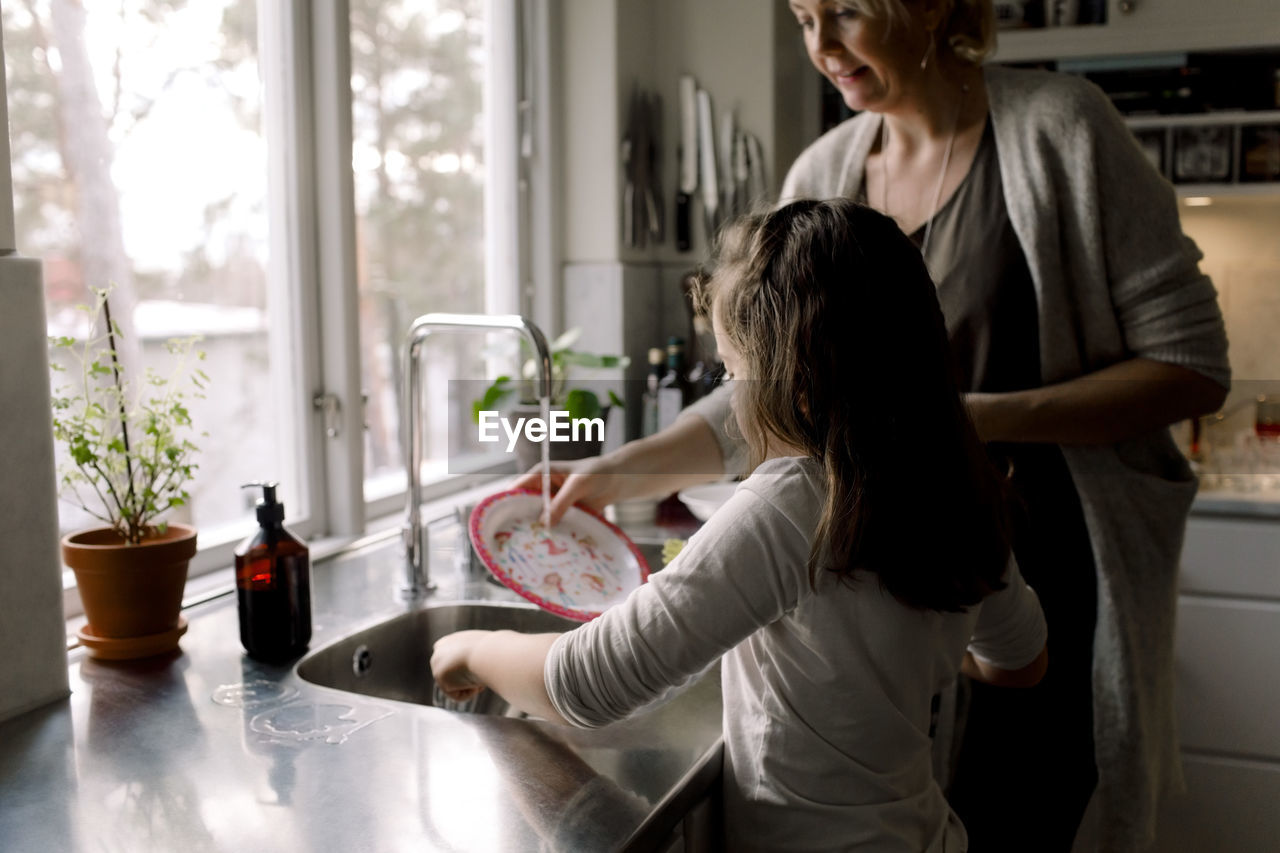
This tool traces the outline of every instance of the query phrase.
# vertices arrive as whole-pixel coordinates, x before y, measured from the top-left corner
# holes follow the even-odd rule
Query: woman
[[[1225,334],[1212,283],[1198,271],[1199,252],[1181,231],[1174,193],[1147,162],[1108,99],[1093,86],[1072,76],[981,67],[994,41],[990,0],[790,0],[811,61],[859,114],[823,136],[798,158],[784,184],[782,197],[858,197],[892,216],[920,246],[934,278],[972,416],[1017,497],[1014,554],[1045,608],[1054,667],[1035,690],[1010,693],[975,686],[948,793],[977,850],[1006,849],[1068,850],[1096,783],[1103,849],[1140,849],[1152,839],[1159,795],[1182,784],[1172,709],[1172,650],[1178,557],[1196,481],[1168,434],[1168,425],[1218,409],[1229,382]],[[576,500],[596,507],[619,499],[661,494],[710,477],[718,447],[725,474],[740,471],[741,445],[725,431],[724,396],[713,396],[682,417],[670,430],[579,466],[559,469],[553,520]]]

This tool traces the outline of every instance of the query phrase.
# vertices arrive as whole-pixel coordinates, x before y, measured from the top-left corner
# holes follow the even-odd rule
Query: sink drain
[[[355,651],[352,658],[352,668],[353,674],[357,677],[361,677],[367,673],[372,665],[372,653],[366,645],[360,645]]]

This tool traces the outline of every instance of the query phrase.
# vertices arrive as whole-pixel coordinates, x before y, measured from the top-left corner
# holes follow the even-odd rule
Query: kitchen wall
[[[820,103],[816,77],[802,51],[792,15],[781,0],[564,0],[553,25],[564,100],[557,106],[559,135],[563,142],[563,327],[583,327],[582,348],[607,352],[623,351],[633,360],[626,374],[627,418],[632,436],[638,433],[639,397],[649,347],[663,345],[670,334],[687,335],[688,319],[679,291],[680,276],[707,256],[700,205],[694,208],[693,247],[683,254],[674,248],[673,231],[679,125],[677,86],[681,74],[691,73],[712,96],[717,131],[722,113],[732,109],[740,126],[760,139],[766,158],[766,180],[775,195],[786,168],[807,142],[817,136]],[[623,178],[620,155],[630,95],[636,85],[658,94],[662,98],[660,181],[667,237],[659,246],[624,247],[621,228]]]
[[[1230,418],[1215,428],[1218,442],[1252,426],[1254,413],[1249,401],[1260,392],[1280,392],[1280,296],[1280,186],[1274,195],[1215,196],[1209,206],[1189,206],[1184,199],[1181,209],[1184,228],[1205,255],[1200,265],[1217,287],[1229,338],[1234,387],[1223,410],[1229,411],[1240,404]]]

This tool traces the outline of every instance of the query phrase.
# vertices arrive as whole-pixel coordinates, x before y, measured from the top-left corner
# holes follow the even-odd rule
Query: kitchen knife
[[[719,141],[720,146],[719,159],[720,172],[719,181],[721,189],[720,212],[725,219],[732,218],[738,211],[735,193],[733,148],[736,135],[735,117],[732,111],[726,111],[722,117]]]
[[[719,190],[711,101],[709,93],[703,89],[698,89],[697,94],[698,122],[698,142],[700,173],[699,177],[702,191],[704,218],[708,243],[713,239],[718,224]]]
[[[764,157],[760,140],[753,134],[747,134],[748,186],[748,193],[752,203],[758,203],[764,200],[768,194],[764,166]]]
[[[648,99],[645,128],[648,170],[645,191],[645,197],[649,236],[659,244],[664,238],[664,215],[661,191],[659,145],[662,139],[661,96],[653,92]]]
[[[757,201],[750,195],[749,174],[749,164],[747,152],[747,134],[739,129],[734,139],[732,167],[734,184],[735,214],[740,214],[750,211]]]
[[[681,130],[679,153],[679,182],[676,200],[675,224],[677,250],[688,251],[691,247],[691,215],[692,197],[698,186],[698,144],[697,89],[696,82],[691,75],[683,75],[680,80],[679,88],[680,100]]]
[[[622,202],[622,230],[624,247],[637,248],[640,226],[636,219],[637,165],[640,154],[638,150],[638,94],[633,91],[629,108],[628,125],[621,147],[620,153],[624,178],[624,188]]]

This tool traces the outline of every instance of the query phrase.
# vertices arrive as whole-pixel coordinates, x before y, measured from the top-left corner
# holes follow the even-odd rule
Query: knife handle
[[[675,224],[675,234],[676,246],[679,251],[689,251],[691,247],[691,210],[692,198],[690,193],[679,191],[676,197]]]

